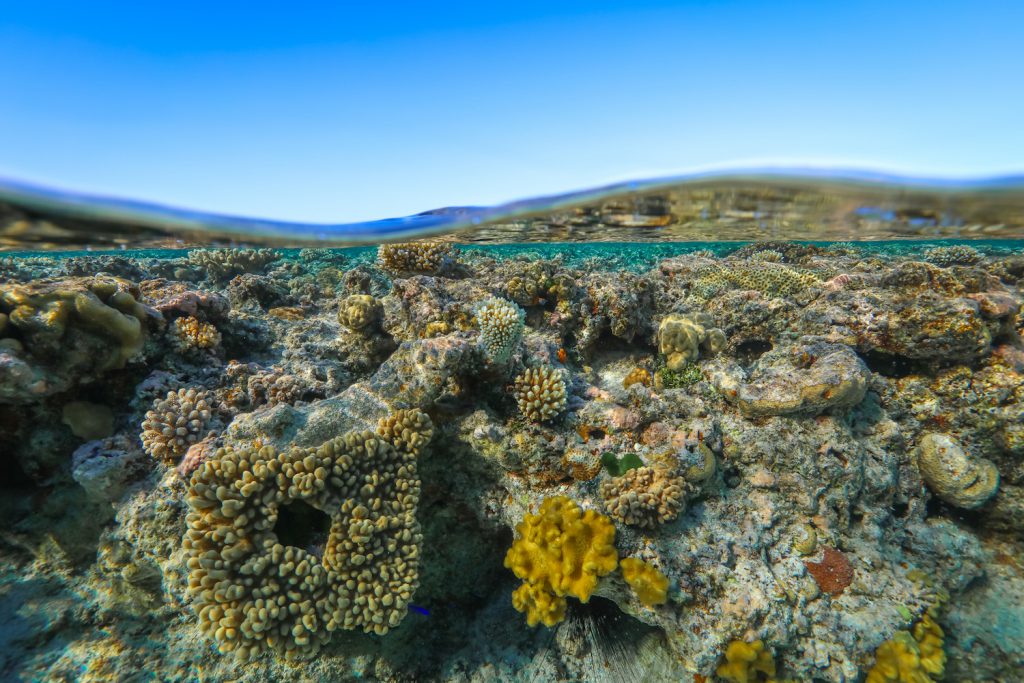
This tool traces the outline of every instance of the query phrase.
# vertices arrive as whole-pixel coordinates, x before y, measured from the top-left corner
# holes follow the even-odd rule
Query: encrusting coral
[[[386,244],[380,245],[378,249],[378,264],[385,270],[393,274],[419,273],[436,274],[442,270],[450,258],[451,248],[448,243],[429,241],[418,242]]]
[[[771,652],[767,650],[762,640],[756,640],[750,643],[737,640],[731,642],[726,650],[725,661],[716,668],[716,675],[730,683],[753,683],[759,680],[775,681],[776,667]],[[766,677],[761,680],[761,674]]]
[[[643,604],[647,606],[654,606],[664,604],[667,600],[667,593],[669,585],[669,579],[654,566],[637,558],[623,558],[620,563],[623,577]]]
[[[0,366],[0,401],[21,402],[66,390],[79,381],[90,379],[107,370],[124,367],[127,361],[143,349],[147,320],[160,318],[159,314],[140,303],[141,293],[134,283],[112,276],[97,276],[34,281],[24,284],[0,284],[0,354],[8,358]]]
[[[621,476],[615,477],[602,483],[600,489],[605,508],[611,517],[625,524],[649,529],[676,519],[684,509],[687,486],[685,481],[667,468],[645,466],[630,469]]]
[[[497,364],[506,363],[522,338],[524,328],[525,312],[513,303],[503,299],[491,298],[478,305],[475,311],[475,318],[479,331],[479,342],[488,361]]]
[[[150,455],[163,461],[167,464],[171,464],[187,451],[190,446],[204,438],[212,415],[208,392],[193,388],[169,392],[166,397],[155,401],[151,410],[148,411],[142,424],[141,440],[145,451]]]
[[[527,514],[516,527],[516,539],[506,555],[504,564],[525,582],[512,594],[513,605],[519,612],[525,612],[530,627],[542,622],[551,628],[565,617],[566,596],[573,596],[586,604],[595,589],[599,578],[612,572],[617,567],[618,555],[614,546],[615,528],[607,517],[592,510],[584,511],[566,496],[545,498],[537,515]]]
[[[209,323],[199,321],[196,317],[189,316],[174,320],[174,335],[177,346],[182,350],[199,349],[213,349],[219,346],[221,342],[221,335],[215,326]]]
[[[216,639],[220,650],[246,659],[269,649],[288,658],[314,654],[335,629],[357,629],[382,634],[401,623],[418,582],[421,535],[416,513],[420,491],[416,457],[432,432],[427,416],[409,410],[382,423],[380,430],[395,442],[370,432],[350,432],[314,448],[293,447],[280,453],[273,447],[225,447],[193,473],[188,495],[189,512],[183,546],[188,555],[189,593],[204,632]]]
[[[520,411],[529,419],[535,422],[542,422],[552,419],[564,410],[567,401],[565,382],[560,371],[547,365],[535,368],[529,368],[515,378],[513,390]]]

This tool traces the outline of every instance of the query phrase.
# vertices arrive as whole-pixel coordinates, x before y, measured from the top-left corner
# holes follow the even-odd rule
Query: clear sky
[[[907,1],[709,2],[604,1],[432,2],[129,2],[3,2],[0,12],[0,175],[62,187],[250,216],[327,222],[379,218],[450,205],[483,204],[725,163],[779,161],[838,163],[925,174],[981,175],[1024,171],[1024,3]]]

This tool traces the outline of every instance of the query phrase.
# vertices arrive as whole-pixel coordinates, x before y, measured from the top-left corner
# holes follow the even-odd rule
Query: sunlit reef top
[[[702,174],[622,183],[573,193],[534,198],[491,207],[458,207],[439,209],[407,217],[348,224],[306,224],[212,214],[132,201],[72,193],[0,179],[0,251],[44,250],[174,248],[211,245],[346,246],[430,236],[471,244],[502,244],[532,242],[713,242],[775,240],[851,241],[967,239],[1024,240],[1024,177],[961,181],[899,177],[855,171],[753,170]]]

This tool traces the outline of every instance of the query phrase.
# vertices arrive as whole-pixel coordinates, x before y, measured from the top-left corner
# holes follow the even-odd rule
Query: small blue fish
[[[425,616],[430,616],[430,611],[423,607],[412,604],[409,604],[409,608]]]

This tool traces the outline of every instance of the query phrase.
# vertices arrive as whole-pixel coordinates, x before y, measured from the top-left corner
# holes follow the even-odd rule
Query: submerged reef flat
[[[346,250],[211,249],[83,255],[30,255],[0,258],[0,679],[18,681],[800,681],[839,682],[1021,681],[1024,674],[1024,254],[1005,247],[902,243],[896,247],[782,242],[700,245],[540,245],[488,249],[435,241]]]

